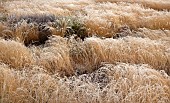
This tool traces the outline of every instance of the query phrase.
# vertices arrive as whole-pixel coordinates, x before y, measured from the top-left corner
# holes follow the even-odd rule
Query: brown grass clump
[[[36,102],[34,103],[43,102],[48,102],[50,98],[51,94],[54,90],[53,89],[57,90],[57,86],[56,82],[52,76],[51,76],[46,73],[41,68],[37,67],[32,68],[32,69],[20,71],[15,71],[12,69],[11,69],[3,64],[1,64],[0,67],[0,72],[1,70],[0,77],[0,90],[1,92],[0,92],[1,102],[5,103],[10,102],[18,102],[31,103]]]
[[[67,102],[74,103],[83,102],[81,103],[91,102],[96,103],[100,102],[109,103],[117,102],[122,103],[128,103],[130,102],[141,103],[141,101],[145,103],[156,102],[166,102],[166,103],[170,102],[170,80],[166,73],[157,71],[147,66],[143,65],[134,65],[119,63],[115,65],[111,64],[102,64],[99,69],[90,74],[85,74],[68,78],[61,78],[54,75],[49,75],[39,67],[35,67],[30,70],[15,71],[7,66],[3,64],[0,65],[0,91],[1,102],[23,102],[30,103],[34,102],[37,103],[41,102],[52,103],[65,103]]]
[[[66,37],[68,38],[74,35],[81,38],[83,41],[85,37],[88,37],[87,29],[84,24],[81,20],[77,19],[78,18],[74,16],[72,17],[64,17],[60,16],[62,17],[56,17],[55,21],[50,23],[49,24],[51,30],[53,35],[61,36],[62,37]]]
[[[56,17],[52,15],[34,15],[32,16],[22,16],[18,18],[19,17],[12,16],[8,18],[7,23],[1,23],[0,26],[0,37],[4,38],[5,39],[13,39],[25,44],[27,46],[34,45],[38,45],[45,44],[46,41],[50,36],[55,35],[69,38],[70,36],[75,35],[83,40],[84,40],[84,38],[88,36],[87,30],[82,22],[83,21],[78,20],[74,17]]]
[[[7,40],[8,39],[16,40],[17,41],[26,45],[27,46],[31,45],[32,44],[44,44],[45,42],[45,41],[49,38],[47,37],[52,35],[52,32],[50,30],[46,30],[46,27],[42,28],[43,26],[42,27],[35,23],[27,23],[27,21],[23,21],[25,20],[19,22],[16,24],[11,25],[13,26],[8,26],[2,23],[0,25],[0,37],[2,37],[2,38]]]
[[[29,50],[30,49],[28,49],[23,45],[22,44],[12,40],[8,40],[8,41],[0,39],[0,62],[6,63],[7,64],[11,67],[16,68],[22,68],[26,66],[28,66],[33,63],[33,58]]]
[[[33,24],[29,24],[25,21],[21,21],[23,22],[20,22],[15,26],[14,37],[12,37],[16,39],[14,40],[18,40],[18,41],[26,44],[30,44],[31,42],[35,42],[39,40],[38,33],[38,27],[37,26]]]
[[[8,26],[3,23],[0,22],[0,37],[7,39],[13,37],[13,33]]]
[[[13,36],[12,34],[11,38],[25,44],[27,46],[34,44],[36,45],[45,44],[45,41],[48,40],[48,36],[49,38],[52,34],[52,31],[48,25],[42,24],[37,24],[34,20],[34,22],[27,23],[29,22],[25,20],[21,20],[21,21],[14,25],[14,27],[10,27],[14,29],[15,30],[11,30],[13,31]]]
[[[90,38],[86,39],[84,43],[78,43],[74,45],[73,46],[70,51],[71,53],[70,52],[71,57],[74,62],[73,65],[73,67],[81,69],[79,70],[82,71],[92,71],[102,62],[111,62],[109,63],[118,62],[124,62],[142,64],[148,64],[159,70],[163,69],[167,72],[169,73],[170,62],[168,60],[169,56],[169,52],[167,52],[169,46],[160,41],[161,42],[154,41],[146,38],[144,39],[140,38],[128,37],[120,39],[104,39],[104,40],[97,38],[91,37],[93,38]]]
[[[38,51],[37,56],[38,56],[37,63],[40,67],[41,66],[48,71],[52,73],[57,73],[62,76],[69,75],[73,75],[74,73],[73,68],[71,64],[69,53],[69,49],[67,43],[67,42],[64,38],[60,37],[56,37],[51,39],[47,42],[47,43],[44,48],[41,49],[41,47]],[[33,49],[34,51],[34,48]]]

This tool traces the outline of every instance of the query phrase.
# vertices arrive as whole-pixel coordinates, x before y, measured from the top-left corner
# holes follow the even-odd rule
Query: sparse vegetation
[[[0,103],[169,103],[170,101],[170,13],[169,0],[156,0],[158,1],[150,0],[75,0],[36,0],[32,1],[28,0],[2,0],[0,3]]]

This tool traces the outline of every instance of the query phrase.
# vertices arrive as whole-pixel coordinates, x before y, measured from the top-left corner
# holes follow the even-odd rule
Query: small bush
[[[74,34],[81,38],[83,41],[84,39],[84,38],[88,36],[86,28],[84,24],[79,20],[75,19],[71,19],[68,23],[68,25],[65,35],[65,37],[69,36]]]
[[[84,38],[88,36],[86,28],[82,22],[82,21],[75,19],[77,18],[67,17],[58,17],[54,23],[53,22],[52,27],[56,28],[58,32],[59,32],[61,36],[65,37],[69,37],[73,35],[75,35],[83,40],[84,40]]]

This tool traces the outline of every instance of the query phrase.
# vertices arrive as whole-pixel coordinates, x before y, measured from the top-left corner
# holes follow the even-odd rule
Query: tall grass
[[[128,36],[139,37],[144,38],[148,38],[152,40],[159,40],[169,42],[170,38],[169,39],[170,35],[170,30],[164,30],[158,29],[154,30],[146,28],[139,28],[136,30],[131,29],[127,26],[126,25],[121,27],[120,27],[115,35],[113,35],[114,40],[115,39]]]
[[[82,15],[81,18],[85,21],[85,25],[89,28],[89,32],[92,34],[96,34],[96,35],[109,37],[113,36],[116,31],[117,33],[118,28],[124,25],[126,25],[135,30],[138,28],[147,27],[145,28],[154,29],[170,29],[169,27],[170,17],[169,12],[163,11],[158,12],[158,11],[151,9],[144,9],[141,5],[135,4],[117,3],[110,3],[108,2],[106,3],[92,4],[85,7],[85,9],[86,15]]]
[[[134,65],[119,63],[114,65],[112,64],[104,64],[97,70],[90,74],[85,74],[68,78],[61,78],[54,75],[49,75],[39,67],[35,67],[29,70],[16,71],[3,64],[0,65],[0,72],[1,70],[0,79],[0,90],[1,102],[22,102],[31,103],[35,102],[37,103],[41,102],[52,103],[68,103],[66,102],[75,103],[80,103],[78,102],[87,103],[85,102],[94,103],[114,103],[118,102],[121,103],[127,103],[132,102],[139,103],[162,102],[168,103],[170,100],[170,80],[168,76],[163,72],[159,72],[147,66],[143,65]]]
[[[4,37],[3,38],[12,36],[13,32],[12,34],[12,31],[10,31],[9,27],[4,24],[5,23],[0,23],[0,29],[1,33],[0,31],[0,37]]]
[[[11,67],[20,69],[28,66],[34,62],[32,61],[34,61],[31,53],[30,50],[20,43],[13,41],[10,40],[6,41],[2,39],[0,39],[0,62],[2,62],[9,65]]]
[[[84,71],[86,70],[88,71],[92,71],[102,62],[111,62],[109,63],[118,62],[124,62],[136,64],[148,64],[160,70],[163,69],[169,73],[169,71],[170,63],[168,59],[169,57],[169,52],[167,52],[169,45],[166,45],[166,43],[159,41],[161,42],[159,42],[145,38],[146,39],[139,38],[129,37],[117,39],[104,39],[104,40],[97,38],[92,37],[85,40],[85,42],[76,44],[71,48],[71,54],[70,54],[74,62],[73,65],[75,66],[72,66],[80,69]]]
[[[45,69],[53,73],[58,73],[62,75],[73,75],[75,71],[81,72],[80,73],[80,74],[88,72],[88,73],[93,71],[98,67],[101,62],[107,62],[111,63],[118,62],[122,62],[136,64],[148,64],[159,70],[165,70],[169,75],[169,70],[170,64],[169,57],[170,55],[168,49],[169,51],[169,45],[165,42],[151,40],[146,38],[144,39],[142,38],[128,37],[117,39],[104,39],[104,40],[97,38],[94,37],[85,39],[85,41],[84,42],[80,42],[76,41],[73,39],[73,41],[68,39],[68,40],[61,37],[54,37],[48,41],[47,42],[43,48],[41,47],[34,47],[30,48],[30,50],[25,47],[21,44],[14,41],[8,40],[10,41],[1,40],[1,61],[10,65],[13,67],[22,67],[26,65],[32,65],[32,55],[34,55],[36,60],[36,65],[42,66]],[[18,48],[22,48],[20,49],[18,51]],[[29,51],[32,50],[32,52]]]
[[[159,11],[147,8],[145,8],[141,5],[136,3],[129,3],[123,2],[113,3],[109,2],[97,3],[93,1],[74,1],[74,0],[67,2],[54,1],[54,0],[46,2],[44,1],[35,0],[34,2],[22,1],[18,1],[8,2],[4,4],[4,7],[7,11],[9,16],[14,15],[18,18],[29,17],[33,17],[30,15],[37,15],[37,19],[41,15],[45,14],[59,16],[75,16],[80,20],[84,22],[84,24],[88,30],[88,34],[93,35],[103,36],[107,37],[111,37],[117,33],[118,29],[123,26],[126,25],[130,27],[130,29],[135,29],[146,27],[144,28],[155,29],[170,29],[170,15],[168,11]],[[155,1],[150,1],[153,2]],[[70,2],[71,4],[68,3]]]
[[[170,24],[169,0],[160,1],[144,0],[59,0],[6,0],[0,3],[0,102],[4,103],[87,103],[170,103]]]
[[[170,6],[170,1],[168,0],[160,1],[162,0],[156,0],[158,1],[152,0],[94,0],[97,2],[114,2],[112,3],[120,2],[135,3],[141,4],[145,7],[154,9],[159,10],[170,10],[169,4]]]
[[[103,33],[107,34],[107,29],[105,28],[111,28],[109,29],[125,24],[129,25],[131,28],[146,27],[152,29],[157,29],[162,28],[169,29],[169,12],[165,11],[158,11],[151,9],[147,9],[143,8],[143,6],[138,4],[122,3],[108,3],[110,2],[102,3],[97,3],[90,1],[76,1],[78,2],[74,1],[75,0],[69,1],[72,3],[70,7],[69,2],[65,3],[67,2],[52,1],[44,3],[46,1],[39,1],[37,0],[33,2],[21,1],[8,2],[4,7],[6,8],[10,15],[14,14],[18,16],[30,15],[35,14],[46,14],[53,14],[57,16],[63,16],[78,15],[82,14],[81,18],[83,19],[84,18],[88,24],[86,25],[91,27],[88,28],[95,29],[90,26],[90,25],[94,26],[99,29],[98,32],[103,30]],[[21,9],[24,8],[24,11]],[[100,34],[102,35],[102,31]],[[90,22],[91,24],[88,23]]]
[[[43,68],[50,72],[54,74],[54,73],[58,74],[57,73],[62,76],[66,76],[73,75],[74,73],[73,67],[71,63],[73,61],[69,60],[71,59],[69,53],[69,48],[67,44],[67,41],[61,37],[57,37],[59,38],[51,38],[45,46],[46,47],[38,49],[38,52],[36,48],[32,48],[33,52],[34,50],[38,53],[36,55],[38,56],[37,60],[37,64],[40,66],[45,67]]]
[[[140,37],[145,38],[149,38],[153,40],[160,40],[170,42],[170,30],[153,30],[145,28],[139,28],[139,29],[131,34],[131,36]]]

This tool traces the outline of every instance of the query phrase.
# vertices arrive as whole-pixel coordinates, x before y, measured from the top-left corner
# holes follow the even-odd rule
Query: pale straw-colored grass
[[[120,2],[135,3],[141,4],[145,7],[154,9],[159,10],[170,10],[170,6],[168,5],[170,5],[170,1],[168,0],[162,0],[164,1],[160,0],[94,0],[97,2],[112,2],[113,3]]]
[[[62,76],[68,75],[72,75],[74,74],[73,67],[70,60],[69,49],[68,44],[67,46],[67,42],[64,38],[60,37],[56,37],[58,38],[51,38],[48,42],[44,48],[37,49],[39,50],[35,52],[39,52],[36,55],[38,56],[37,63],[38,65],[43,67],[48,71],[52,73],[57,73]],[[34,51],[34,48],[33,49]]]
[[[7,1],[3,3],[0,2],[0,37],[2,37],[0,40],[0,102],[3,103],[169,103],[170,101],[170,31],[169,33],[170,24],[169,0],[156,0],[158,1],[150,0],[79,0],[15,0],[13,1]],[[72,26],[77,26],[79,23],[89,33],[81,35],[92,36],[81,40],[78,36],[77,32],[82,33],[83,31],[76,30],[72,31]],[[45,42],[38,46],[38,44],[34,46],[31,44],[35,44],[38,42]],[[43,39],[51,35],[47,41]],[[77,24],[72,23],[75,18]],[[70,33],[66,34],[70,29]],[[106,37],[113,37],[111,38],[104,38]]]
[[[109,37],[113,36],[116,31],[117,33],[117,29],[122,26],[125,25],[129,26],[130,28],[135,30],[138,28],[145,27],[151,29],[170,29],[169,27],[170,23],[170,13],[165,11],[158,11],[150,9],[146,9],[141,6],[142,5],[136,4],[118,3],[111,3],[107,2],[105,3],[93,4],[86,6],[84,11],[86,12],[86,15],[83,15],[79,18],[81,18],[84,20],[85,24],[89,30],[89,31],[91,34],[95,34],[99,36],[102,36]]]
[[[43,46],[45,47],[34,47],[30,48],[36,60],[36,65],[38,65],[42,67],[53,74],[56,73],[62,76],[67,75],[74,75],[76,71],[77,72],[81,73],[79,74],[92,72],[95,70],[99,67],[101,62],[110,62],[108,63],[122,62],[134,64],[148,64],[154,68],[158,70],[164,70],[169,74],[170,61],[169,58],[170,58],[169,45],[170,44],[165,41],[161,41],[153,40],[146,38],[127,37],[116,39],[109,38],[107,39],[100,39],[95,37],[87,38],[84,42],[76,41],[73,39],[67,39],[60,37],[53,36],[49,41],[48,39],[47,43]]]
[[[78,102],[87,103],[118,103],[116,102],[123,103],[128,103],[132,102],[139,103],[162,102],[166,103],[170,102],[170,78],[167,74],[163,72],[159,72],[145,65],[134,65],[119,63],[114,65],[112,64],[102,64],[99,69],[90,74],[85,74],[68,78],[61,78],[57,76],[48,74],[42,69],[38,67],[34,67],[28,71],[28,69],[20,71],[16,71],[3,64],[0,65],[0,90],[1,102],[10,102],[39,103],[68,103],[66,102],[73,103],[80,103]]]
[[[170,58],[169,55],[169,45],[166,44],[166,42],[156,41],[145,38],[125,37],[126,38],[114,39],[105,39],[103,40],[98,38],[92,37],[93,38],[88,38],[82,43],[78,43],[74,45],[71,48],[71,55],[73,62],[74,60],[73,67],[74,67],[78,68],[84,71],[92,71],[102,62],[111,62],[109,63],[118,62],[124,62],[136,64],[148,64],[152,66],[157,69],[163,69],[169,73],[170,62],[168,59]]]
[[[76,11],[82,9],[82,7],[83,7],[91,3],[92,3],[92,1],[86,0],[74,1],[76,0],[61,0],[63,1],[57,0],[50,0],[52,1],[44,0],[35,0],[33,1],[19,1],[7,2],[3,5],[8,9],[6,10],[10,13],[8,14],[14,14],[14,12],[16,16],[24,15],[47,14],[55,14],[56,16],[60,15],[64,16],[68,16],[72,14]],[[24,10],[22,9],[23,7],[24,9]]]
[[[131,34],[131,36],[139,37],[146,38],[150,38],[152,40],[160,40],[165,41],[169,43],[170,43],[170,30],[163,30],[157,29],[159,30],[153,30],[145,28],[139,28],[139,29]],[[168,43],[167,45],[169,45]]]
[[[75,15],[78,16],[78,19],[83,20],[91,35],[95,35],[110,37],[117,31],[117,29],[123,25],[127,25],[131,28],[134,29],[142,27],[145,27],[151,29],[170,29],[170,13],[167,11],[159,11],[147,8],[144,8],[142,5],[134,3],[134,4],[124,2],[118,3],[113,3],[107,2],[101,3],[97,3],[93,1],[78,1],[72,0],[68,2],[64,1],[54,1],[54,0],[46,2],[45,0],[41,1],[40,0],[36,0],[31,2],[25,1],[18,1],[8,2],[4,4],[4,8],[7,9],[9,15],[14,15],[17,17],[29,15],[42,14],[53,14],[56,16],[71,16]]]
[[[11,67],[16,68],[23,68],[30,65],[34,62],[32,55],[29,49],[27,48],[22,44],[12,40],[5,41],[7,40],[0,39],[0,62],[6,63],[7,64]]]

